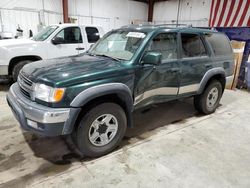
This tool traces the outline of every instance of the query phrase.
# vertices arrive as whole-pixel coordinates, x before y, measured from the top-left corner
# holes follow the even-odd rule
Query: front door
[[[73,26],[75,27],[70,27],[64,28],[60,31],[59,32],[55,37],[58,37],[62,39],[62,44],[59,44],[55,45],[50,42],[47,50],[48,52],[48,56],[49,60],[51,58],[62,57],[67,56],[78,55],[81,50],[82,46],[78,46],[83,43],[83,41],[81,31],[79,27]]]
[[[136,74],[139,79],[136,81],[135,88],[135,103],[137,107],[144,106],[153,103],[158,103],[167,101],[176,98],[177,96],[179,84],[179,68],[177,54],[178,49],[177,40],[177,33],[160,33],[151,40],[148,44],[144,54],[148,52],[158,52],[162,54],[162,60],[159,65],[143,64],[139,69]]]

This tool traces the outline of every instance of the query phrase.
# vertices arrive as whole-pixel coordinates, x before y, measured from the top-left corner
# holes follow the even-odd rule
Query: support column
[[[154,0],[149,0],[148,5],[148,22],[152,22],[153,20],[153,16],[154,4]]]
[[[64,23],[68,23],[69,22],[68,13],[68,0],[62,0],[63,10],[63,17]]]

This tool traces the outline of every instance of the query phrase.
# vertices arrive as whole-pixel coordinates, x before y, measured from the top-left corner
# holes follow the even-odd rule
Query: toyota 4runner
[[[19,75],[18,82],[12,85],[6,99],[16,118],[20,123],[23,129],[39,134],[48,136],[71,135],[78,149],[86,156],[95,157],[103,155],[113,150],[121,142],[127,127],[133,126],[132,113],[135,109],[156,103],[160,103],[181,98],[194,96],[194,105],[197,110],[205,114],[212,114],[218,106],[226,85],[232,81],[233,68],[234,64],[232,51],[229,40],[224,34],[211,30],[185,27],[143,26],[133,25],[110,31],[83,55],[39,61],[24,66]]]

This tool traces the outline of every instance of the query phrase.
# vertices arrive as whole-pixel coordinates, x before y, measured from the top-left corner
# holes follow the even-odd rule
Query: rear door
[[[143,106],[147,105],[151,103],[157,103],[166,101],[171,100],[177,97],[179,82],[179,75],[180,71],[179,70],[177,46],[177,33],[161,33],[152,38],[148,44],[144,54],[148,52],[160,52],[162,55],[162,62],[158,65],[154,65],[146,64],[142,65],[137,76],[135,77],[140,77],[136,85],[135,93],[136,91],[135,103],[139,106]]]
[[[197,91],[199,86],[199,84],[202,78],[208,69],[212,68],[212,61],[210,57],[210,53],[208,48],[206,47],[204,39],[199,34],[191,33],[180,33],[180,48],[181,56],[180,65],[181,75],[180,82],[180,86],[178,94],[181,95],[186,95],[191,94]]]
[[[91,45],[95,43],[99,40],[101,36],[100,32],[97,27],[92,26],[88,26],[86,27],[85,28],[85,34],[86,42],[87,50],[89,49]]]

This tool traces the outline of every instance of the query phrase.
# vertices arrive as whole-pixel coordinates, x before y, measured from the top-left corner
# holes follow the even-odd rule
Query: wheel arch
[[[218,80],[222,85],[223,91],[223,93],[225,88],[226,82],[226,76],[225,71],[222,67],[218,67],[218,68],[211,69],[208,71],[206,73],[202,79],[202,80],[199,87],[198,92],[198,94],[201,94],[208,85],[212,80]]]
[[[132,117],[132,111],[134,110],[132,94],[131,95],[131,90],[125,84],[119,83],[111,83],[109,84],[105,84],[89,88],[83,91],[75,97],[75,98],[71,103],[71,108],[75,110],[73,115],[72,113],[72,117],[70,122],[69,122],[65,125],[64,134],[68,134],[72,132],[75,127],[75,126],[84,113],[85,113],[91,108],[101,103],[108,102],[113,102],[119,105],[124,109],[127,119],[128,128],[133,126]]]
[[[33,55],[28,55],[26,56],[19,56],[13,57],[10,61],[8,70],[8,74],[11,75],[12,75],[12,72],[14,67],[18,62],[27,60],[34,61],[42,60],[43,59],[39,56]]]

